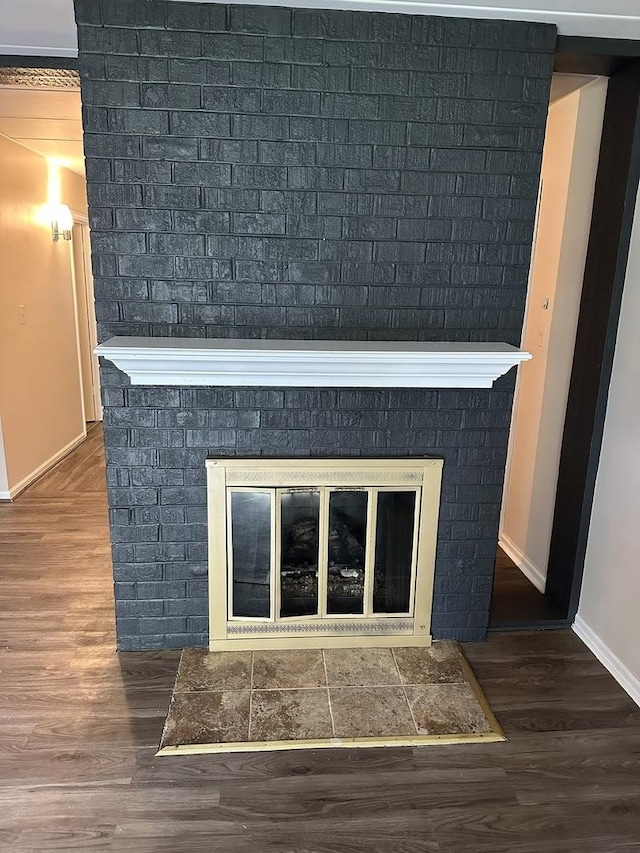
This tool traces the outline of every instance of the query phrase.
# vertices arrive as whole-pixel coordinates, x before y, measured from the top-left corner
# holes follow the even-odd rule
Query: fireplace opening
[[[207,461],[209,491],[209,567],[211,648],[220,648],[253,637],[260,647],[276,639],[280,646],[310,645],[311,638],[366,637],[384,643],[395,637],[416,637],[416,644],[428,644],[442,459],[394,460],[211,460]]]

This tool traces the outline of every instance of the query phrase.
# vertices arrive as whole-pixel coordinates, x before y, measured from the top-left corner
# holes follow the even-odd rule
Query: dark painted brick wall
[[[520,341],[555,30],[547,25],[361,13],[117,0],[76,0],[97,312],[101,341],[113,335],[484,341]],[[204,458],[208,455],[442,455],[445,459],[433,626],[435,636],[482,640],[486,630],[511,402],[512,376],[490,391],[174,389],[130,387],[126,378],[106,362],[102,369],[119,645],[124,649],[197,645],[206,642],[206,539]]]

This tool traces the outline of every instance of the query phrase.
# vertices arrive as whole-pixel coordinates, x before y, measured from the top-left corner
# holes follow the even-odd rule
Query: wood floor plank
[[[116,653],[101,429],[95,428],[84,443],[10,505],[0,505],[0,849],[16,853],[95,851],[116,853],[476,853],[640,853],[640,711],[571,631],[492,635],[487,643],[464,646],[466,653],[509,739],[504,743],[418,748],[359,749],[164,757],[155,755],[179,660],[178,652]]]

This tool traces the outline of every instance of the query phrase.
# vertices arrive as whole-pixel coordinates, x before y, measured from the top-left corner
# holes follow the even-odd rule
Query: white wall
[[[52,201],[63,202],[81,212],[86,212],[84,182],[81,177],[64,169],[52,170],[43,157],[0,135],[0,411],[9,494],[13,497],[85,436],[85,429],[78,352],[75,299],[70,244],[65,241],[53,242],[45,205]]]
[[[460,2],[421,0],[291,0],[246,0],[253,4],[365,10],[409,14],[424,14],[481,18],[491,18],[538,21],[557,24],[559,34],[615,38],[640,39],[640,13],[635,0],[464,0]],[[0,0],[0,53],[30,55],[73,56],[77,55],[77,41],[72,0]],[[203,2],[218,2],[221,0],[203,0]]]
[[[549,109],[542,170],[542,189],[523,343],[524,348],[533,354],[533,360],[521,365],[510,442],[500,537],[502,547],[537,587],[544,590],[551,536],[564,422],[588,241],[607,83],[605,78],[596,78],[579,89],[554,102]]]
[[[593,504],[580,602],[575,629],[640,705],[640,379],[640,196],[637,203],[610,388],[603,440]]]

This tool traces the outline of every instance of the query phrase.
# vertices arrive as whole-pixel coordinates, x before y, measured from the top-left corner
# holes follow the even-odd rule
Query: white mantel
[[[95,352],[129,375],[132,385],[196,386],[347,387],[486,388],[515,365],[531,358],[531,354],[505,343],[436,343],[205,339],[157,337],[114,337],[97,347]]]

